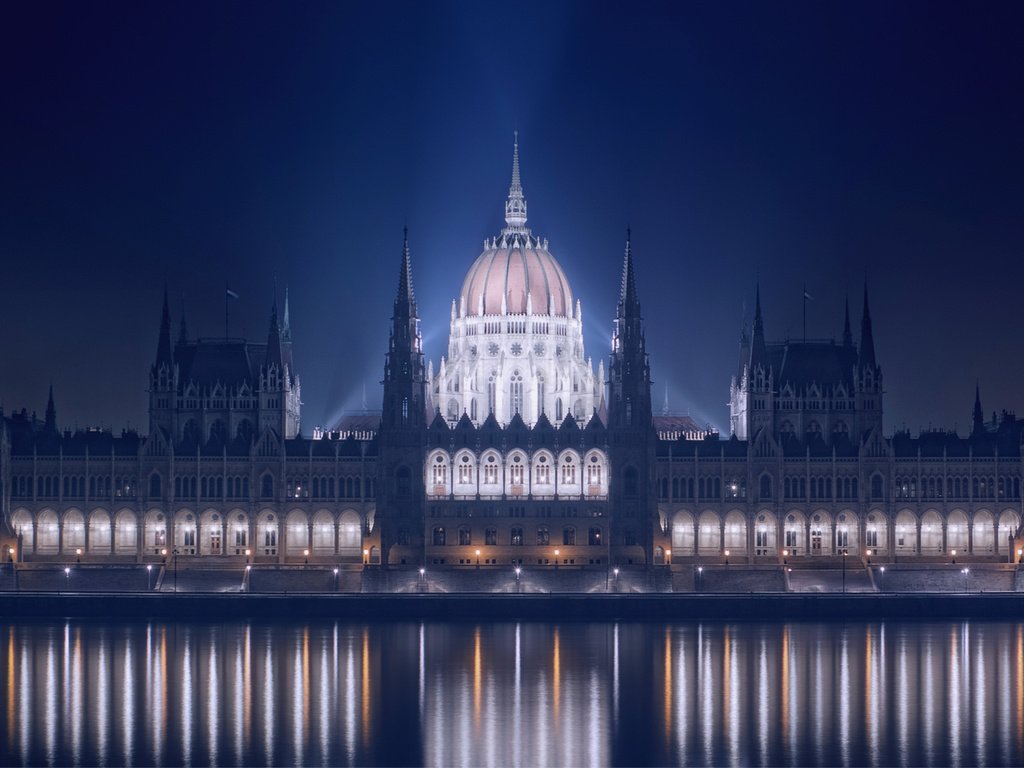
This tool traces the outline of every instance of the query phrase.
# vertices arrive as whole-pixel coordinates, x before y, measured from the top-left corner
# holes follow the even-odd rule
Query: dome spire
[[[512,179],[507,200],[505,206],[505,220],[507,225],[504,231],[505,234],[517,233],[524,234],[529,233],[525,226],[527,218],[527,205],[522,188],[520,176],[518,145],[518,131],[514,131],[514,145]]]

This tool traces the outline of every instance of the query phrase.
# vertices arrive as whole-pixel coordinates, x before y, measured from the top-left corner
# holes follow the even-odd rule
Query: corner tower
[[[426,433],[425,377],[421,335],[412,279],[407,229],[404,238],[397,294],[395,300],[383,381],[383,403],[380,433],[377,492],[377,517],[380,527],[381,564],[418,564],[423,550],[423,484],[421,480]]]
[[[650,371],[632,258],[630,236],[627,232],[621,289],[614,326],[610,367],[608,414],[612,479],[610,489],[613,513],[611,546],[613,562],[651,565],[653,561],[650,549],[650,534],[656,510],[652,479],[655,459],[655,434],[653,424]]]

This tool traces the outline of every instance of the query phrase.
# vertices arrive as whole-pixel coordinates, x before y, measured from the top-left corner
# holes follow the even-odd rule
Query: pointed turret
[[[505,219],[506,223],[505,234],[518,233],[527,233],[525,226],[527,219],[527,206],[520,178],[518,146],[518,134],[517,130],[514,134],[514,146],[512,176],[509,192],[505,207]]]
[[[286,286],[284,299],[283,316],[281,328],[281,338],[284,343],[288,343],[291,342],[290,320],[289,313],[289,302],[288,287]]]
[[[760,300],[759,283],[756,288],[755,309],[755,317],[753,322],[750,359],[750,367],[752,371],[759,366],[767,373],[769,364]]]
[[[401,262],[398,288],[394,306],[394,317],[399,318],[409,318],[418,316],[414,293],[411,270],[411,259],[408,240],[408,230],[406,226],[403,231],[403,253]]]
[[[869,308],[868,292],[866,282],[864,288],[863,312],[862,317],[860,346],[858,363],[863,368],[875,369],[876,362],[870,313]]]
[[[164,364],[170,367],[173,363],[171,344],[171,324],[167,289],[165,284],[161,322],[156,361],[154,366],[158,369]]]
[[[283,360],[281,330],[278,321],[276,300],[272,307],[272,312],[268,337],[265,364],[268,369],[272,366],[276,366],[279,372],[283,369]]]
[[[52,383],[49,388],[49,392],[47,405],[45,415],[44,430],[49,433],[57,433],[56,418]]]
[[[972,416],[972,436],[979,436],[985,434],[984,413],[981,405],[980,396],[980,387],[976,381],[976,393]]]
[[[847,297],[845,302],[844,317],[843,344],[843,348],[852,348],[853,344],[852,332],[851,328],[849,308],[849,301]]]
[[[622,318],[633,317],[639,318],[641,313],[637,293],[631,249],[631,231],[627,227],[627,237],[624,256],[623,271],[618,308],[618,317]]]

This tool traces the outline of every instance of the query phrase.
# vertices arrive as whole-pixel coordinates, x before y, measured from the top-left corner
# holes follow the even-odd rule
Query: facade
[[[607,371],[584,354],[581,305],[547,243],[529,231],[516,145],[504,227],[470,266],[452,310],[448,351],[436,370],[424,360],[408,238],[403,245],[385,364],[381,411],[350,417],[333,429],[302,435],[300,382],[292,355],[287,300],[282,320],[273,307],[266,344],[236,339],[189,339],[184,322],[174,345],[166,294],[151,375],[149,433],[60,430],[52,393],[44,420],[22,411],[0,418],[0,502],[10,537],[4,557],[27,561],[161,562],[170,556],[276,563],[332,563],[400,568],[560,567],[573,570],[694,565],[701,562],[781,562],[851,556],[874,560],[1019,559],[1023,423],[1008,413],[985,420],[977,392],[971,433],[884,434],[882,370],[877,360],[866,290],[858,342],[854,342],[847,306],[842,340],[769,342],[759,294],[753,323],[741,336],[739,366],[730,387],[730,434],[726,439],[685,417],[653,414],[648,356],[633,256],[628,237]]]

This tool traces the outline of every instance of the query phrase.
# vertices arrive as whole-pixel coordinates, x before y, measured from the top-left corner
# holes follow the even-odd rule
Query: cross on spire
[[[506,233],[527,233],[525,226],[527,219],[527,205],[524,195],[520,175],[518,147],[518,131],[514,131],[514,146],[512,176],[509,192],[505,207]]]

